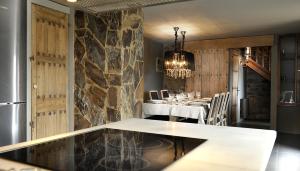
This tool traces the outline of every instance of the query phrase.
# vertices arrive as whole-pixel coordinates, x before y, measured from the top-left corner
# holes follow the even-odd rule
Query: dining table
[[[200,99],[196,100],[191,100],[175,101],[159,100],[149,101],[145,103],[143,103],[143,111],[144,117],[147,117],[155,115],[165,116],[186,118],[197,119],[199,124],[205,124],[205,118],[207,117],[209,109],[210,104],[209,101],[211,99]]]

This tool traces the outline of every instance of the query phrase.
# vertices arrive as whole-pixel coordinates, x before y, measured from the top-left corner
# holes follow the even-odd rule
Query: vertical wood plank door
[[[32,117],[31,127],[32,133],[32,139],[35,139],[49,136],[61,133],[67,132],[68,128],[67,101],[67,67],[68,45],[68,18],[67,14],[63,13],[44,7],[32,4],[32,38],[31,77],[32,83],[31,87],[32,93],[31,95],[32,99],[31,103]]]
[[[187,79],[186,86],[186,91],[190,92],[191,91],[201,91],[201,97],[213,97],[215,94],[229,91],[228,90],[228,82],[229,60],[229,53],[227,49],[223,49],[219,48],[220,49],[201,49],[195,52],[194,51],[195,57],[195,64],[196,70],[195,68],[194,74],[192,78]]]

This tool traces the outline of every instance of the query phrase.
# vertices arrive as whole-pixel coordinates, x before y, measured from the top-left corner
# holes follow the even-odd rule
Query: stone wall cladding
[[[144,61],[143,22],[143,13],[142,9],[129,9],[131,10],[116,11],[101,13],[95,15],[76,10],[75,17],[75,56],[75,88],[74,92],[75,104],[74,112],[75,116],[75,130],[117,121],[128,118],[137,117],[142,117],[142,107],[144,87],[143,79]]]

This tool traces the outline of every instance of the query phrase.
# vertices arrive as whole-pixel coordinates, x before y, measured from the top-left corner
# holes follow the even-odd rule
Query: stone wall
[[[143,43],[143,13],[142,9],[132,9],[130,10],[116,11],[98,14],[96,15],[87,13],[80,11],[76,11],[75,16],[75,74],[75,88],[74,92],[75,104],[75,108],[74,113],[75,117],[75,130],[103,124],[133,117],[141,117],[142,111],[142,105],[144,88],[143,77],[144,60]]]

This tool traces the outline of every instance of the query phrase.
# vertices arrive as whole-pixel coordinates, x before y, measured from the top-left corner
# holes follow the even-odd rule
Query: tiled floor
[[[268,165],[266,170],[269,171],[300,171],[300,135],[289,134],[283,133],[277,133],[277,137]],[[233,126],[242,127],[252,128],[263,129],[269,129],[269,126],[265,124],[258,123],[252,122],[246,123],[248,122],[242,122],[244,123],[239,123]]]
[[[277,133],[277,137],[268,165],[266,170],[269,171],[300,171],[300,135],[289,134],[283,133]],[[233,126],[242,127],[244,127],[262,129],[269,129],[269,125],[259,123],[257,124],[254,122],[242,122],[244,123],[239,123]]]
[[[290,134],[278,133],[275,146],[274,145],[273,150],[267,167],[267,171],[300,171],[300,135],[294,135]]]
[[[300,171],[300,135],[281,133],[277,133],[277,137],[268,165],[266,170],[269,171]],[[265,124],[257,124],[254,122],[249,122],[251,123],[242,122],[244,123],[239,123],[233,126],[242,127],[244,127],[262,129],[269,129],[269,126]]]

